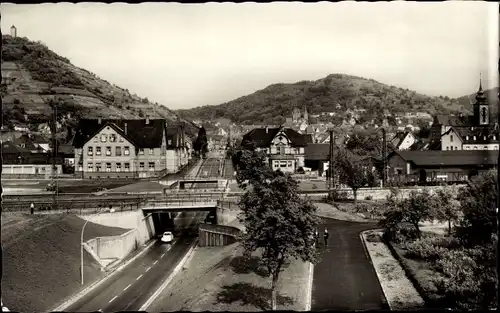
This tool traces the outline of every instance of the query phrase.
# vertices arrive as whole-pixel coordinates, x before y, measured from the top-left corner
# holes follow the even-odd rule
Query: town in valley
[[[498,298],[498,192],[499,128],[498,45],[498,4],[474,2],[435,3],[426,7],[415,3],[381,3],[370,7],[385,17],[391,11],[396,27],[370,16],[367,3],[202,4],[189,6],[178,3],[96,4],[3,5],[1,74],[2,124],[0,129],[2,162],[2,311],[28,312],[41,311],[95,312],[139,311],[396,310],[434,309],[459,310],[496,310]],[[130,24],[134,29],[127,34],[115,26]]]

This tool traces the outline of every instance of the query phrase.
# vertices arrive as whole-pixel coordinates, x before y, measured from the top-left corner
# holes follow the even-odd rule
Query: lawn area
[[[352,200],[344,200],[330,204],[323,202],[316,202],[318,209],[318,214],[322,216],[338,219],[344,219],[344,217],[349,218],[347,220],[359,221],[370,220],[377,220],[381,218],[383,213],[386,209],[384,205],[387,200],[358,200],[356,206]]]
[[[103,276],[99,265],[88,253],[84,253],[84,270],[85,284],[81,286],[80,275],[80,237],[82,228],[85,221],[74,215],[35,215],[2,213],[1,224],[3,266],[2,271],[2,301],[10,310],[20,312],[38,312],[47,311],[68,297],[88,286]],[[85,228],[84,241],[100,236],[109,236],[123,234],[127,229],[112,227],[106,227],[89,222]]]
[[[192,311],[261,311],[270,309],[271,285],[271,277],[265,277],[263,269],[258,263],[258,253],[254,254],[249,260],[243,258],[243,251],[238,242],[224,247],[197,247],[193,253],[191,260],[185,265],[183,271],[173,279],[171,283],[147,310],[151,312],[191,310]],[[305,311],[309,271],[309,265],[299,260],[293,260],[284,270],[281,274],[278,290],[278,310],[292,310]]]

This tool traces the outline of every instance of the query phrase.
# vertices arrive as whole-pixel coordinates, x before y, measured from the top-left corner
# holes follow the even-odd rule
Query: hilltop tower
[[[299,121],[301,116],[299,109],[296,106],[293,110],[292,117],[292,119],[294,123]]]
[[[13,24],[10,29],[10,33],[13,38],[16,38],[17,36],[17,30],[15,26]]]
[[[490,114],[489,109],[489,105],[486,97],[482,89],[482,82],[481,73],[480,76],[480,82],[479,89],[475,97],[476,101],[474,104],[473,110],[474,114],[474,122],[475,126],[483,126],[488,125],[490,121],[489,116]]]

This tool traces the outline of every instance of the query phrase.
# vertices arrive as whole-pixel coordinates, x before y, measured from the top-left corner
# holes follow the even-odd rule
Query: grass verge
[[[249,259],[243,258],[243,251],[238,243],[223,247],[197,247],[193,253],[191,260],[187,263],[181,275],[176,276],[172,282],[148,309],[155,312],[188,310],[193,311],[261,311],[270,309],[270,301],[271,293],[270,289],[271,281],[270,277],[265,277],[265,272],[258,262],[259,258],[257,252]],[[281,274],[278,293],[278,310],[292,310],[301,311],[305,310],[309,269],[307,263],[297,260],[292,260]]]
[[[55,305],[99,279],[103,276],[99,265],[88,253],[84,252],[84,286],[81,285],[80,268],[80,237],[82,228],[85,220],[73,215],[40,215],[8,214],[2,213],[2,246],[3,250],[2,285],[2,299],[5,305],[13,311],[24,312],[35,312],[46,311]],[[127,229],[103,226],[89,222],[85,228],[84,241],[100,236],[109,236],[123,234]]]

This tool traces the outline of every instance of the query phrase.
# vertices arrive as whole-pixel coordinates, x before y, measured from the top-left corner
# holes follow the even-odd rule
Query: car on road
[[[160,242],[167,243],[171,243],[173,241],[174,237],[172,233],[173,232],[166,231],[168,232],[164,232],[160,240],[162,241]]]

